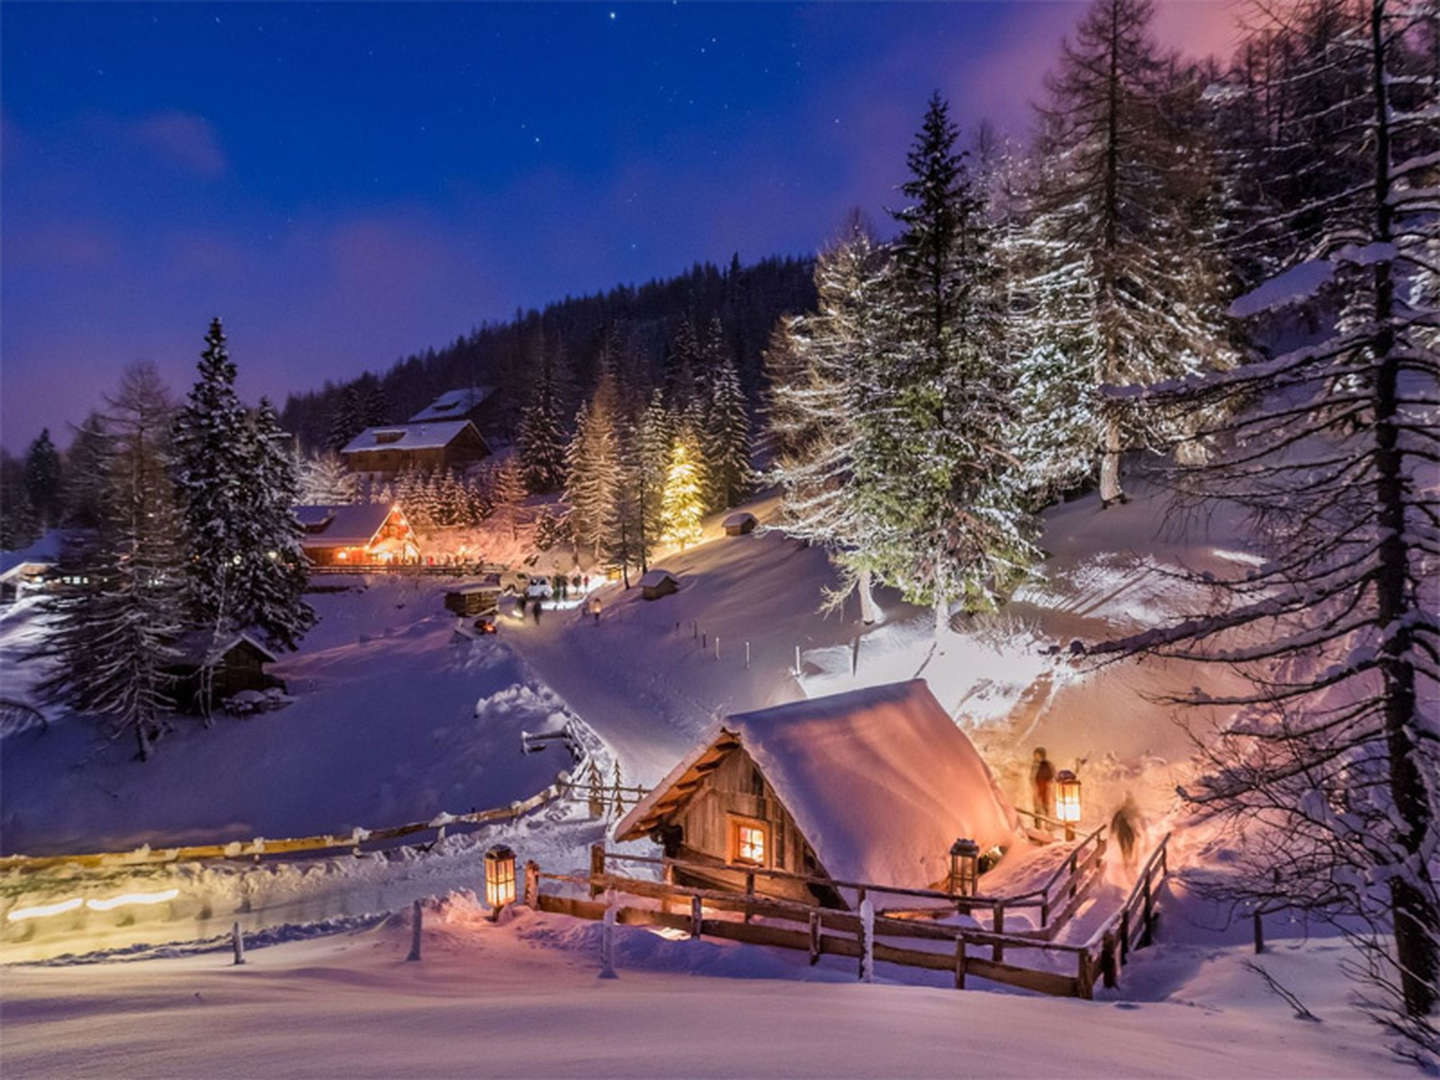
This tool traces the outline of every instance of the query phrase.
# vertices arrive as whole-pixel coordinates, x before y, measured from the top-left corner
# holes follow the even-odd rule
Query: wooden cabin
[[[474,423],[467,419],[449,421],[390,425],[368,428],[348,443],[339,453],[349,471],[368,473],[389,477],[411,468],[430,471],[462,471],[489,456],[490,448]]]
[[[675,593],[679,588],[678,576],[666,570],[658,568],[652,568],[643,575],[640,581],[643,599],[654,600]]]
[[[314,566],[388,566],[412,563],[418,560],[419,552],[414,532],[400,506],[383,503],[363,503],[350,505],[304,505],[295,507],[294,512],[303,527],[302,550]]]
[[[423,424],[460,420],[469,420],[483,431],[496,419],[496,394],[494,386],[478,385],[469,387],[453,389],[439,395],[429,404],[410,417],[409,424]]]
[[[61,540],[59,531],[51,531],[26,548],[13,551],[0,552],[0,601],[9,602],[49,588],[57,575]]]
[[[447,610],[463,617],[472,617],[497,612],[502,589],[499,575],[495,574],[478,583],[467,585],[447,591],[444,598],[444,605]]]
[[[275,662],[276,657],[247,634],[233,635],[217,642],[210,631],[195,631],[182,636],[173,646],[181,655],[169,666],[169,673],[175,681],[171,692],[180,710],[194,712],[203,710],[207,680],[211,707],[217,706],[226,699],[245,690],[262,692],[273,687],[284,690],[284,681],[264,671],[265,664]]]
[[[704,868],[676,869],[676,883],[740,891],[748,867],[778,870],[836,881],[910,888],[944,888],[949,874],[949,848],[959,837],[974,840],[982,850],[1014,843],[1023,835],[1018,817],[972,744],[932,695],[924,680],[910,680],[733,715],[720,722],[613,830],[617,842],[651,837],[670,856]],[[846,888],[758,876],[756,891],[831,906],[852,906],[853,894]]]
[[[754,514],[747,511],[737,511],[725,517],[722,523],[725,534],[729,536],[737,536],[749,534],[756,528],[757,520]]]

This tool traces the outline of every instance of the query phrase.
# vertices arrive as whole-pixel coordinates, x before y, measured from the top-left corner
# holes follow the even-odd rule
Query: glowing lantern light
[[[978,872],[979,850],[978,844],[972,839],[960,838],[955,841],[950,850],[950,871],[949,890],[953,895],[968,896],[978,895]]]
[[[1065,825],[1066,840],[1074,840],[1075,826],[1081,819],[1081,782],[1072,770],[1061,770],[1056,777],[1057,798],[1056,805],[1056,818]]]
[[[504,846],[497,846],[488,850],[485,856],[485,899],[487,904],[497,911],[506,904],[513,903],[516,897],[516,859],[513,850]]]

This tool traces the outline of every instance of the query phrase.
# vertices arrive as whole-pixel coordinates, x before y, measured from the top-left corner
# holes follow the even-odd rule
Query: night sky
[[[18,452],[47,424],[60,444],[130,360],[152,358],[179,391],[188,384],[208,318],[223,316],[246,397],[273,396],[354,375],[544,301],[677,272],[695,261],[815,252],[852,205],[880,217],[902,175],[904,150],[932,88],[947,94],[962,125],[987,116],[1019,136],[1059,41],[1082,9],[1077,3],[854,4],[268,5],[5,5],[0,13],[3,180],[0,184],[0,438]],[[1234,9],[1227,3],[1172,0],[1160,10],[1156,36],[1192,51],[1228,51]]]

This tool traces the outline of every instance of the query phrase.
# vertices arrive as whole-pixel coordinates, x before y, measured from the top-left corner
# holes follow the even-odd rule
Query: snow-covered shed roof
[[[266,662],[275,662],[277,658],[253,637],[245,633],[234,634],[214,640],[211,630],[196,630],[185,633],[173,643],[173,648],[179,653],[178,660],[183,663],[199,665],[208,662],[212,663],[228,654],[239,645],[245,644],[257,651]]]
[[[340,451],[345,454],[400,450],[440,449],[450,444],[468,427],[479,437],[478,431],[470,421],[462,419],[453,421],[388,425],[368,428],[353,439]]]
[[[932,886],[948,874],[948,850],[956,838],[974,838],[982,848],[1014,842],[1020,820],[968,737],[950,718],[922,678],[806,700],[727,717],[614,827],[617,840],[640,838],[684,804],[698,788],[680,784],[717,743],[737,740],[758,766],[816,854],[826,874],[836,880],[919,888]],[[683,795],[670,793],[679,784]]]
[[[649,587],[653,588],[664,583],[667,579],[678,584],[678,575],[662,568],[652,568],[642,576],[639,583],[642,588]]]
[[[301,505],[293,508],[295,514],[307,531],[306,536],[302,538],[302,546],[321,547],[338,547],[369,546],[390,515],[392,508],[389,503],[360,503],[348,505]]]
[[[735,511],[724,518],[722,524],[726,527],[738,527],[743,525],[748,522],[757,521],[755,516],[751,511]]]
[[[424,408],[410,418],[411,423],[424,423],[448,420],[465,416],[473,409],[479,406],[493,394],[494,388],[490,386],[477,386],[467,388],[453,389],[440,395]]]
[[[53,565],[58,562],[62,540],[61,530],[50,530],[34,542],[23,549],[0,552],[0,580],[7,580],[11,577],[24,572],[27,567]]]

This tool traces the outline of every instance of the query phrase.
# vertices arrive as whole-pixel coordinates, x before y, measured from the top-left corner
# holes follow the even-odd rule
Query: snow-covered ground
[[[1127,971],[1126,997],[1091,1002],[892,983],[895,972],[880,964],[877,984],[856,983],[852,961],[828,957],[811,969],[803,953],[669,937],[638,928],[617,928],[617,980],[597,979],[598,925],[518,909],[498,926],[462,897],[427,917],[422,961],[404,962],[410,932],[400,923],[250,951],[244,967],[232,967],[226,952],[93,965],[6,969],[0,1066],[7,1077],[57,1076],[362,1077],[492,1075],[547,1076],[967,1076],[1370,1077],[1415,1075],[1388,1055],[1363,1018],[1345,1006],[1335,947],[1327,941],[1283,941],[1260,961],[1322,1021],[1303,1022],[1249,970],[1243,947],[1221,944],[1142,950]]]
[[[521,754],[521,731],[554,731],[566,721],[564,707],[501,639],[491,638],[460,644],[452,642],[455,618],[441,607],[444,584],[429,580],[379,580],[344,592],[313,594],[310,599],[322,618],[301,649],[270,669],[285,680],[296,701],[283,709],[243,719],[219,716],[212,730],[183,717],[177,734],[162,741],[150,763],[136,763],[130,741],[103,742],[89,722],[54,712],[49,730],[31,730],[5,739],[0,765],[0,834],[5,853],[44,854],[295,836],[381,827],[506,804],[532,795],[572,763],[558,742],[536,754]],[[8,611],[0,626],[0,656],[19,682],[29,665],[14,662],[16,649],[35,640],[38,620],[33,608]]]

